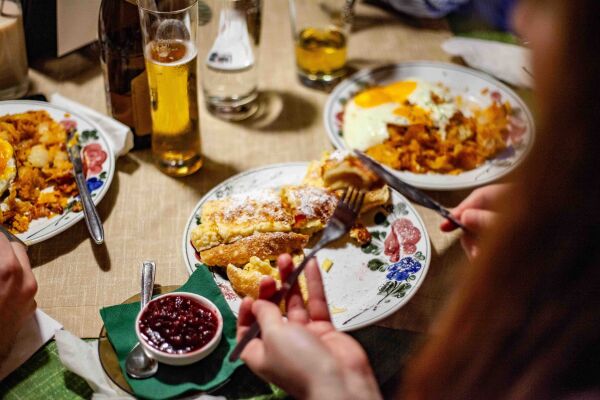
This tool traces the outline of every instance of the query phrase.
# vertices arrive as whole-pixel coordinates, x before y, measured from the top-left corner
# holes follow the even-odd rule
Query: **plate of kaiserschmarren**
[[[301,261],[305,253],[316,242],[332,214],[345,187],[352,186],[364,190],[366,194],[359,220],[348,235],[319,252],[317,258],[320,265],[333,323],[339,330],[348,331],[369,325],[395,312],[411,298],[425,278],[431,257],[430,241],[423,222],[406,198],[388,187],[356,158],[348,152],[338,150],[310,163],[291,163],[271,165],[241,173],[220,184],[202,198],[192,212],[185,229],[183,244],[184,257],[190,274],[197,268],[210,268],[217,283],[233,311],[237,313],[242,298],[246,296],[257,297],[260,280],[265,276],[270,276],[280,283],[275,261],[280,254],[291,253],[296,264]],[[299,281],[303,297],[307,296],[304,276]]]

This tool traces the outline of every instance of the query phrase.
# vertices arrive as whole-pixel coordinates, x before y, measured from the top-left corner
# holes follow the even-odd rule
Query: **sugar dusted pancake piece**
[[[381,179],[364,165],[360,160],[348,152],[342,150],[338,150],[331,153],[324,153],[321,160],[310,162],[307,173],[303,181],[304,184],[320,187],[339,192],[343,189],[352,186],[366,191],[363,206],[361,212],[365,212],[373,208],[386,203],[389,199],[389,189]]]
[[[249,296],[255,299],[258,298],[260,282],[264,276],[268,276],[274,279],[279,287],[281,286],[281,280],[277,268],[272,267],[268,261],[261,260],[257,257],[252,257],[247,264],[240,268],[233,265],[228,265],[226,270],[227,276],[231,283],[234,290],[243,297]],[[305,275],[301,274],[298,281],[303,298],[306,300],[308,297]]]
[[[279,191],[268,189],[263,189],[244,193],[236,194],[226,198],[206,202],[202,208],[200,217],[201,223],[193,231],[191,237],[192,243],[196,249],[200,251],[223,244],[231,243],[244,237],[249,236],[256,232],[288,232],[292,230],[293,218],[284,208]]]
[[[337,197],[332,193],[320,187],[306,186],[287,186],[282,188],[282,196],[284,203],[294,218],[293,230],[305,234],[310,235],[323,229],[334,211],[338,201]]]
[[[308,241],[308,236],[291,232],[275,232],[271,233],[256,233],[230,244],[223,244],[200,252],[200,257],[203,263],[209,266],[227,266],[228,264],[239,265],[244,265],[254,256],[264,260],[275,260],[280,254],[297,252],[302,250],[306,245]]]

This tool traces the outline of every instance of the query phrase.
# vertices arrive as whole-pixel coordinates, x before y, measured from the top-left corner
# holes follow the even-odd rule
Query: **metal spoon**
[[[158,371],[158,362],[146,354],[140,344],[138,342],[129,353],[126,360],[126,371],[129,376],[136,379],[144,379],[152,376]],[[140,305],[142,310],[151,298],[153,289],[156,267],[154,261],[144,261],[142,266],[141,293]]]

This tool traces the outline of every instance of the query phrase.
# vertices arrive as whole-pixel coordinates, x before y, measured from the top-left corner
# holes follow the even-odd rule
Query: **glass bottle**
[[[150,147],[152,126],[150,114],[150,101],[148,81],[146,74],[141,29],[137,5],[135,0],[103,0],[100,7],[98,28],[102,68],[104,75],[107,108],[114,118],[131,127],[134,137],[134,149]]]

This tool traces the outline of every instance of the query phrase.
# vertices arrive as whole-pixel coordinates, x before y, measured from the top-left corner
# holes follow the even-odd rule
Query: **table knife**
[[[450,221],[456,226],[464,230],[467,230],[449,211],[436,201],[422,191],[411,185],[404,182],[387,170],[380,164],[360,151],[356,150],[354,152],[360,160],[390,186],[414,202],[435,211],[442,216]]]
[[[73,169],[76,183],[79,192],[86,224],[91,237],[96,244],[102,244],[104,241],[104,232],[102,224],[94,203],[87,187],[86,181],[83,172],[83,166],[81,158],[81,147],[77,144],[72,144],[67,146],[70,160],[73,165]]]

